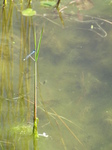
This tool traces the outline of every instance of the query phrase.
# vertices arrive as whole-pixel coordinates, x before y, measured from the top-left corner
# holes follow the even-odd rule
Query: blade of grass
[[[37,86],[38,88],[37,81],[37,75],[38,69],[37,71],[38,67],[38,63],[37,65],[38,62],[37,61],[39,53],[41,42],[43,31],[43,27],[42,29],[39,41],[38,45],[37,50],[35,53],[35,62],[34,69],[35,73],[34,84],[34,119],[33,134],[35,138],[38,138],[39,137],[37,127],[39,120],[37,116],[37,105],[38,99]],[[36,30],[34,33],[35,51],[36,49]]]
[[[42,37],[43,33],[43,27],[41,33],[39,40],[37,50],[35,54],[35,61],[37,61],[39,54],[41,42]]]

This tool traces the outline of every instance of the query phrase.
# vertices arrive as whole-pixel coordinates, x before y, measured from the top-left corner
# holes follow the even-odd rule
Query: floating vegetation
[[[48,7],[52,7],[56,6],[56,2],[54,1],[41,1],[40,4],[41,6]]]
[[[24,16],[32,16],[36,15],[36,11],[31,8],[28,8],[24,10],[23,9],[22,14]]]
[[[57,9],[60,3],[60,0],[57,1],[57,4],[55,1],[51,1],[47,0],[48,1],[41,1],[40,4],[41,6],[48,7],[57,7]]]

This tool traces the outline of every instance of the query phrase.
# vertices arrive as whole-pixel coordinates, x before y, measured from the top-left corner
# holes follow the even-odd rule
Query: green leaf
[[[36,15],[36,11],[35,11],[30,8],[28,8],[22,11],[22,13],[23,16],[32,16]]]
[[[48,7],[53,7],[57,4],[56,3],[55,1],[41,1],[40,4],[41,6]]]
[[[37,61],[40,49],[41,41],[43,33],[43,27],[41,33],[39,40],[37,50],[35,54],[35,61]]]

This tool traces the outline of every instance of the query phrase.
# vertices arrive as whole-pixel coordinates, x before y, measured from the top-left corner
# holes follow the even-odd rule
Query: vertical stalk
[[[37,116],[37,61],[35,61],[35,79],[34,77],[35,89],[34,87],[35,91],[33,92],[35,92],[34,105],[34,120],[36,120]]]
[[[38,120],[37,113],[37,104],[38,100],[37,102],[38,98],[38,93],[37,89],[38,89],[37,73],[38,67],[37,69],[38,65],[37,67],[39,53],[41,42],[43,31],[43,27],[41,33],[39,40],[37,50],[36,49],[36,32],[34,33],[35,47],[35,62],[34,69],[35,73],[34,76],[35,74],[34,81],[34,96],[35,94],[34,99],[34,121],[33,132],[35,137],[39,137],[38,134],[37,126],[38,124],[39,118]]]
[[[34,81],[34,96],[35,94],[34,99],[34,121],[33,132],[35,137],[40,137],[38,135],[37,124],[38,126],[38,121],[39,121],[37,117],[37,106],[38,94],[37,87],[38,89],[37,80],[37,61],[35,61],[34,69],[35,73],[34,76],[35,74]],[[36,56],[36,51],[35,54]]]

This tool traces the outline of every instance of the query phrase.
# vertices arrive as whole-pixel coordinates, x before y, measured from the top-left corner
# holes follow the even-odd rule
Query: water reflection
[[[72,3],[76,4],[77,8],[80,10],[87,10],[92,8],[93,6],[93,2],[90,0],[73,0],[75,1],[71,1],[70,4],[74,4]]]
[[[87,30],[78,30],[78,28],[86,29],[91,28],[91,25],[95,26],[92,21],[88,23],[87,15],[83,15],[83,24],[80,20],[76,21],[77,17],[73,17],[74,14],[67,14],[65,13],[62,15],[65,27],[62,24],[60,18],[57,18],[57,14],[53,14],[56,18],[52,20],[58,23],[60,27],[49,21],[47,21],[43,18],[36,17],[32,18],[24,17],[20,14],[12,4],[9,8],[3,10],[1,29],[0,48],[0,101],[0,117],[1,121],[0,138],[1,147],[5,149],[46,149],[46,144],[48,149],[78,149],[80,150],[85,149],[89,150],[104,149],[111,149],[112,127],[111,88],[111,31],[111,26],[106,23],[102,25],[100,21],[97,20],[101,27],[107,31],[107,35],[102,38],[102,37]],[[33,140],[32,132],[33,110],[33,94],[34,62],[30,59],[23,61],[23,59],[34,49],[33,31],[35,24],[39,33],[40,25],[44,25],[44,35],[42,41],[42,45],[39,57],[38,67],[39,73],[38,77],[39,81],[38,93],[39,93],[38,115],[40,120],[39,125],[39,134],[45,132],[50,136],[47,138],[40,137],[40,140]],[[13,23],[13,19],[11,19],[13,10],[16,11],[13,13],[18,15],[19,21]],[[42,9],[42,11],[46,11],[51,20],[49,13],[53,10]],[[11,14],[9,19],[6,14]],[[102,35],[103,31],[100,30]]]
[[[1,83],[0,86],[0,90],[1,98],[0,96],[1,101],[0,105],[1,117],[0,116],[2,125],[0,132],[1,137],[0,138],[2,147],[6,149],[15,149],[15,142],[13,141],[14,137],[16,138],[15,133],[11,134],[11,129],[15,126],[17,126],[24,122],[24,119],[27,120],[26,124],[30,119],[31,115],[30,110],[31,112],[30,104],[29,95],[31,84],[30,85],[31,75],[33,78],[33,67],[31,71],[30,65],[31,63],[30,59],[28,62],[23,63],[23,58],[26,54],[26,53],[30,51],[30,45],[29,47],[30,41],[30,29],[31,19],[27,19],[27,17],[24,21],[22,16],[21,15],[20,23],[22,23],[18,26],[20,27],[20,31],[19,32],[14,28],[13,21],[13,3],[9,3],[11,4],[7,9],[3,7],[2,16],[1,32],[0,47],[1,58],[0,63],[0,79]],[[29,72],[25,72],[25,71],[28,67]],[[25,113],[26,107],[27,109],[27,113]],[[19,139],[21,137],[18,137],[18,141]]]

